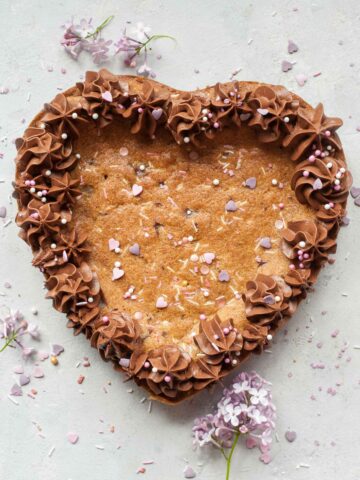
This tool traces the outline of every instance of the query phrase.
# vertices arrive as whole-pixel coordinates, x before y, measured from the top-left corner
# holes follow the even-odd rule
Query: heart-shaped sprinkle
[[[268,109],[262,108],[258,108],[257,111],[260,115],[265,116],[269,113]]]
[[[76,444],[77,443],[79,439],[79,435],[77,433],[73,432],[68,432],[67,437],[68,441],[72,444]]]
[[[293,66],[292,63],[286,60],[284,60],[283,62],[282,60],[281,68],[284,73],[288,72],[288,71],[292,70]]]
[[[119,279],[123,277],[125,272],[121,269],[117,267],[114,267],[112,271],[112,280],[114,281]]]
[[[225,209],[227,212],[234,212],[238,210],[238,208],[236,204],[233,200],[229,200],[226,204]]]
[[[295,76],[295,80],[296,80],[299,86],[304,86],[308,79],[306,75],[301,73]]]
[[[275,299],[273,295],[269,294],[270,295],[266,295],[263,299],[264,303],[268,305],[273,305],[275,303]]]
[[[320,178],[318,178],[314,181],[313,186],[313,190],[318,190],[322,189],[323,185],[323,184]]]
[[[298,46],[291,40],[289,40],[288,43],[288,53],[291,54],[296,53],[298,50]]]
[[[230,278],[230,276],[226,270],[221,270],[218,276],[218,280],[221,282],[229,282]]]
[[[215,254],[210,252],[206,252],[206,254],[205,252],[203,256],[205,263],[207,263],[209,266],[212,263],[215,258]]]
[[[13,368],[13,372],[17,374],[23,374],[24,372],[23,366],[19,365],[18,365]]]
[[[112,95],[110,91],[106,91],[102,93],[102,99],[108,102],[112,102],[113,98]]]
[[[15,384],[11,387],[10,394],[12,396],[22,396],[22,390],[20,386],[16,384]]]
[[[352,187],[350,191],[351,196],[354,198],[356,198],[360,196],[360,187]]]
[[[116,250],[114,249],[119,248],[120,244],[119,241],[116,240],[112,238],[111,239],[110,238],[108,242],[109,250],[111,251]]]
[[[263,237],[260,242],[260,246],[266,249],[271,249],[272,243],[271,244],[271,239],[268,237]]]
[[[164,297],[161,296],[157,298],[156,304],[156,308],[161,309],[167,308],[168,304]]]
[[[354,203],[356,206],[360,206],[360,197],[357,197],[354,202]]]
[[[257,182],[255,177],[249,177],[249,178],[245,180],[245,185],[247,188],[254,189],[256,188]]]
[[[44,351],[40,351],[38,354],[38,356],[40,361],[44,361],[49,358],[49,354],[48,353]]]
[[[52,344],[51,347],[51,351],[52,355],[57,356],[64,352],[64,347],[60,345],[56,344]]]
[[[134,197],[135,197],[141,194],[143,190],[143,187],[140,185],[134,184],[132,187],[132,193]]]
[[[33,371],[33,377],[38,378],[43,378],[44,376],[44,372],[43,372],[42,368],[39,367],[35,367]]]
[[[295,441],[297,437],[297,435],[295,431],[286,431],[285,433],[285,437],[287,441],[291,443]]]
[[[6,207],[2,206],[0,208],[0,218],[5,218],[7,213]]]
[[[192,467],[188,465],[188,466],[185,467],[184,472],[184,478],[187,479],[192,479],[196,477],[196,474]]]
[[[129,252],[134,255],[137,256],[141,255],[140,254],[140,247],[138,243],[136,243],[132,245],[129,248]]]
[[[151,112],[153,118],[157,121],[160,119],[163,113],[163,109],[161,108],[157,108],[153,110],[152,113]]]
[[[129,368],[130,364],[130,360],[126,358],[120,358],[119,363],[119,365],[123,367],[124,368]]]
[[[27,375],[23,374],[21,374],[19,378],[19,382],[20,386],[24,386],[30,383],[30,379]]]

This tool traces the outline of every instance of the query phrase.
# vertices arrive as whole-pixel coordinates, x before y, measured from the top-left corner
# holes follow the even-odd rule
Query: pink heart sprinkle
[[[143,187],[139,185],[135,184],[132,187],[132,192],[133,196],[137,196],[141,194],[143,190]]]
[[[308,79],[306,75],[304,74],[299,74],[295,76],[295,80],[296,80],[299,86],[304,86]]]
[[[285,73],[291,70],[292,70],[293,66],[292,63],[286,60],[282,61],[281,67],[283,72]]]
[[[15,384],[11,387],[10,394],[12,396],[22,396],[22,390],[20,386],[16,384]]]
[[[110,102],[112,102],[113,98],[111,92],[109,91],[104,91],[106,92],[102,93],[102,97],[105,101]]]
[[[56,344],[52,344],[51,347],[51,349],[52,355],[57,356],[64,352],[64,347],[60,345]]]
[[[49,358],[49,354],[46,352],[42,351],[41,350],[38,354],[40,361],[43,361]]]
[[[313,186],[313,190],[318,190],[322,189],[323,185],[323,184],[320,178],[318,178],[314,181]]]
[[[140,255],[140,247],[138,243],[136,243],[134,244],[129,247],[129,252],[134,255],[136,256]]]
[[[117,267],[114,267],[112,273],[112,280],[114,281],[119,279],[123,277],[125,272],[121,269]]]
[[[68,441],[72,444],[76,444],[77,443],[79,439],[79,435],[77,433],[73,432],[69,432],[67,435],[67,437]]]
[[[161,108],[157,108],[152,111],[152,115],[153,117],[156,121],[160,119],[163,113],[163,110]]]
[[[160,298],[159,296],[156,302],[156,307],[160,309],[163,309],[167,307],[168,305],[168,304],[164,298],[165,297],[160,296]]]
[[[128,149],[125,147],[121,147],[119,151],[120,155],[123,156],[127,156],[128,154]]]
[[[209,266],[212,263],[215,258],[215,254],[214,253],[206,252],[205,254],[204,252],[203,258],[204,256],[204,260]]]
[[[297,437],[297,435],[295,431],[286,431],[285,433],[285,437],[287,441],[291,443],[295,441]]]
[[[288,43],[288,53],[291,54],[296,53],[298,50],[298,46],[291,40],[289,40]]]
[[[19,382],[20,386],[24,386],[28,384],[29,384],[30,380],[30,379],[27,375],[23,374],[21,374],[19,378]]]
[[[42,378],[44,377],[44,373],[42,369],[39,367],[35,367],[33,371],[33,376],[36,378]]]
[[[17,374],[23,374],[24,372],[23,366],[19,365],[18,365],[14,367],[13,372]]]
[[[119,241],[116,240],[112,238],[111,239],[110,238],[108,242],[109,250],[111,251],[116,250],[114,249],[119,248],[120,244]]]
[[[265,116],[269,113],[268,109],[263,108],[259,108],[258,107],[257,112],[263,116]]]

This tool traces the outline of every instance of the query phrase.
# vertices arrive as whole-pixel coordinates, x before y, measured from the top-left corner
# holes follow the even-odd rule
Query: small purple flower
[[[3,341],[2,346],[0,343],[0,352],[2,352],[5,348],[13,343],[15,343],[21,348],[22,352],[25,357],[30,356],[36,351],[32,348],[24,346],[20,339],[26,335],[29,335],[33,339],[39,339],[40,335],[37,325],[30,324],[26,321],[21,313],[17,309],[16,311],[12,311],[5,317],[0,320],[0,337]]]

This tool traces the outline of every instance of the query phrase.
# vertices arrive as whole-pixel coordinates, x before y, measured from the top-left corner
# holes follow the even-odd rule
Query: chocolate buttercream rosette
[[[151,392],[152,397],[164,402],[174,403],[187,398],[224,377],[253,352],[261,352],[277,329],[287,321],[316,279],[321,268],[336,250],[336,240],[342,220],[345,215],[347,198],[351,182],[340,140],[336,132],[342,123],[340,119],[326,117],[321,103],[314,109],[301,98],[282,87],[250,82],[235,81],[191,92],[178,91],[154,81],[136,77],[114,75],[106,70],[86,73],[85,80],[46,103],[17,142],[15,194],[18,202],[17,224],[20,228],[20,235],[30,246],[34,255],[33,264],[44,273],[46,288],[55,308],[68,316],[68,325],[77,333],[84,332],[104,360],[113,362],[116,368],[124,371]],[[247,321],[239,328],[233,318],[223,318],[215,312],[210,318],[202,318],[193,340],[195,355],[191,355],[176,343],[163,345],[159,348],[145,349],[141,322],[124,312],[107,308],[98,278],[88,261],[91,251],[85,234],[73,224],[73,213],[80,195],[82,181],[75,173],[82,154],[74,151],[74,144],[85,124],[95,126],[99,134],[117,118],[125,119],[130,134],[143,134],[154,140],[159,129],[166,129],[180,146],[199,145],[207,139],[216,142],[216,133],[231,126],[253,128],[260,143],[271,143],[289,152],[294,170],[291,185],[298,201],[314,210],[314,219],[289,222],[283,230],[280,248],[289,262],[288,272],[282,276],[260,273],[253,279],[249,279],[241,296]]]

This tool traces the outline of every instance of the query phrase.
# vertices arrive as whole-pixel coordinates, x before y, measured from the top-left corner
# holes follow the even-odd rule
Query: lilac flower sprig
[[[112,44],[112,40],[106,40],[101,37],[102,30],[111,22],[114,17],[113,14],[104,20],[99,26],[94,27],[92,23],[92,18],[88,19],[82,19],[79,24],[75,24],[73,20],[63,25],[64,31],[61,43],[67,52],[76,60],[82,50],[89,52],[92,56],[95,64],[97,64],[107,60],[110,45]]]
[[[143,54],[143,62],[138,69],[137,73],[144,76],[155,76],[153,71],[149,66],[147,61],[148,59],[148,53],[151,48],[150,44],[157,40],[164,39],[169,39],[175,42],[175,38],[169,35],[163,35],[159,34],[149,35],[150,28],[144,27],[141,23],[137,25],[137,39],[129,36],[126,34],[126,30],[124,30],[123,34],[115,45],[116,49],[116,53],[125,53],[124,64],[131,68],[135,68],[137,64],[136,57],[141,57]]]
[[[23,356],[28,357],[35,353],[35,349],[25,346],[22,341],[22,337],[29,335],[33,339],[40,339],[40,334],[37,326],[33,324],[29,324],[24,318],[22,314],[18,311],[11,312],[3,318],[0,318],[0,337],[4,342],[0,349],[0,353],[4,351],[6,348],[15,344],[21,348]]]
[[[219,449],[226,461],[226,480],[230,478],[231,461],[240,436],[246,437],[246,447],[251,448],[257,446],[261,452],[260,459],[266,463],[270,461],[269,451],[272,440],[272,433],[275,427],[276,409],[272,401],[272,396],[270,390],[270,384],[254,372],[250,373],[241,372],[234,380],[230,388],[226,388],[214,414],[211,414],[195,419],[193,429],[194,445],[200,446],[211,445]]]

